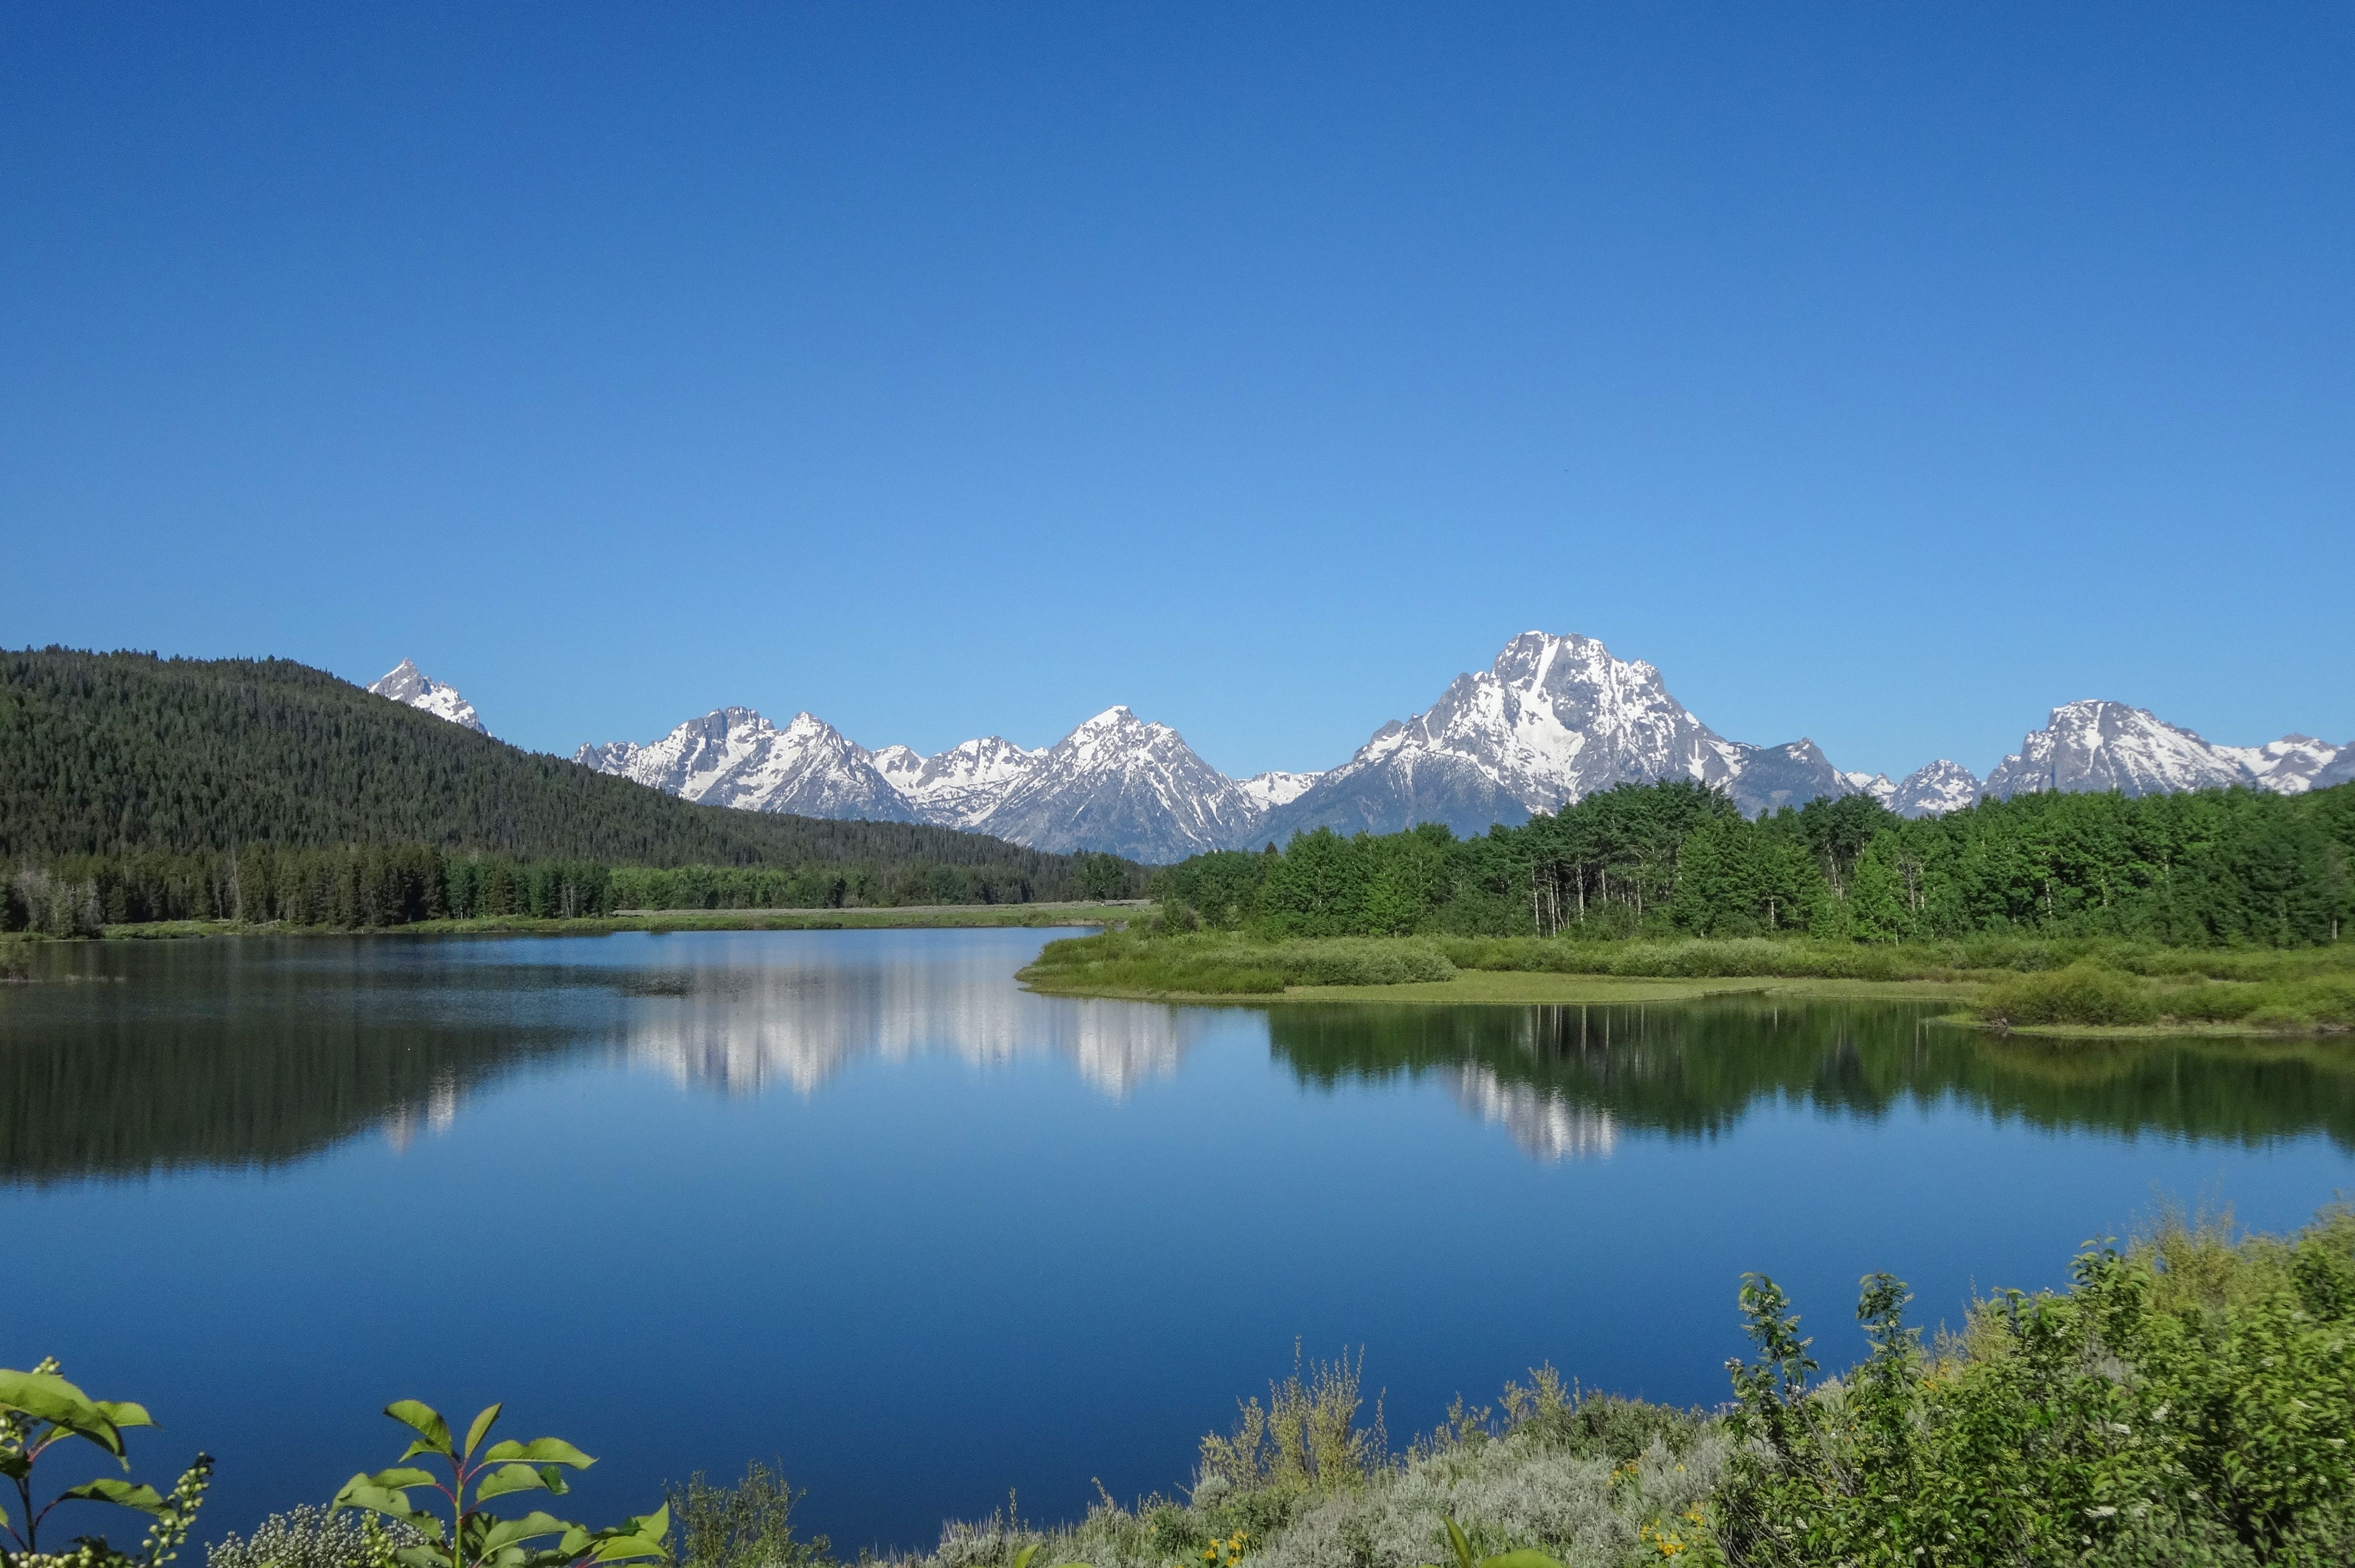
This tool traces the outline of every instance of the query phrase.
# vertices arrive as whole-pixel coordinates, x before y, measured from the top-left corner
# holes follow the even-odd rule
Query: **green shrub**
[[[2296,1237],[2243,1241],[2174,1221],[2124,1252],[2103,1247],[2079,1256],[2068,1292],[2030,1296],[2009,1291],[1976,1307],[1962,1336],[1927,1355],[1902,1320],[1903,1287],[1884,1275],[1867,1277],[1858,1309],[1874,1353],[1845,1380],[1809,1384],[1815,1366],[1774,1283],[1753,1276],[1742,1297],[1760,1358],[1736,1369],[1735,1457],[1713,1506],[1712,1555],[1735,1564],[1893,1563],[2341,1563],[2355,1554],[2355,1216],[2331,1210]]]
[[[2158,1002],[2149,988],[2133,976],[2087,962],[2080,962],[2060,970],[2022,975],[1998,981],[1978,1004],[1981,1018],[2000,1027],[2047,1025],[2131,1025],[2154,1023],[2160,1015]]]

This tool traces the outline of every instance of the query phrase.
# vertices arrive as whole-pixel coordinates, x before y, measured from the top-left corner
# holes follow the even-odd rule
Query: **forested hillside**
[[[1158,872],[1154,885],[1173,925],[1251,930],[1273,936],[1438,933],[1606,937],[1680,933],[1713,936],[1795,933],[1891,942],[2014,932],[2119,936],[2178,944],[2298,945],[2333,942],[2355,921],[2355,784],[2287,797],[2238,788],[2168,795],[2029,794],[1932,818],[1902,820],[1865,795],[1821,801],[1751,822],[1721,793],[1686,782],[1602,791],[1559,813],[1464,840],[1435,826],[1382,837],[1295,836],[1282,852],[1206,854]]]
[[[187,660],[55,649],[0,653],[0,868],[38,866],[156,913],[211,912],[240,891],[270,887],[272,902],[324,909],[483,905],[502,913],[508,884],[529,886],[535,863],[543,886],[592,878],[591,866],[769,868],[800,889],[865,889],[876,901],[1071,897],[1109,879],[1098,859],[1049,855],[981,836],[911,824],[823,820],[696,805],[552,756],[527,752],[286,660]]]

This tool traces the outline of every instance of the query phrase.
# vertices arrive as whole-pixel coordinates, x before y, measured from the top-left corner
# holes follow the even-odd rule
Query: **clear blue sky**
[[[1584,632],[1653,663],[1707,723],[1759,743],[1813,735],[1842,766],[1902,771],[1944,753],[1983,772],[2059,700],[2115,696],[2228,741],[2355,731],[2355,13],[2342,6],[1364,6],[34,5],[0,14],[0,641],[298,657],[364,682],[408,655],[475,700],[496,732],[538,749],[655,733],[722,702],[818,712],[863,742],[936,747],[989,731],[1039,744],[1115,701],[1172,723],[1225,770],[1327,766],[1527,627]]]

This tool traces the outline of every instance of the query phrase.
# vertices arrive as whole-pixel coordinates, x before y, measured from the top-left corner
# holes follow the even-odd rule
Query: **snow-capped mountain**
[[[806,712],[781,731],[754,710],[732,707],[685,722],[658,742],[583,745],[575,762],[705,804],[827,817],[915,821],[985,833],[1050,851],[1103,850],[1146,860],[1167,861],[1240,842],[1265,813],[1258,795],[1204,763],[1174,730],[1116,707],[1088,720],[1052,747],[1032,752],[997,737],[970,741],[929,757],[898,744],[869,752]],[[1253,784],[1264,792],[1288,788],[1291,776]]]
[[[1512,639],[1487,672],[1459,676],[1431,709],[1409,720],[1386,724],[1346,763],[1320,776],[1293,802],[1272,810],[1256,838],[1327,825],[1343,832],[1399,830],[1420,821],[1443,822],[1461,832],[1478,832],[1496,823],[1520,821],[1621,783],[1687,778],[1726,787],[1750,814],[1855,788],[1809,741],[1766,749],[1727,740],[1704,725],[1669,694],[1657,668],[1646,662],[1618,660],[1596,639],[1530,632]]]
[[[2346,750],[2296,734],[2260,747],[2214,745],[2191,731],[2167,723],[2148,711],[2118,702],[2089,699],[2068,703],[2051,710],[2046,728],[2025,735],[2020,751],[2007,757],[1986,780],[1985,794],[1999,799],[2028,791],[2116,792],[2131,796],[2241,784],[2292,795],[2315,786],[2342,760]]]
[[[1146,861],[1170,861],[1208,850],[1234,847],[1251,837],[1265,812],[1240,785],[1202,761],[1173,728],[1141,720],[1125,707],[1115,707],[1087,720],[1062,740],[1032,759],[975,827],[995,836],[1050,851],[1103,850]]]
[[[1902,779],[1838,770],[1810,739],[1766,748],[1722,738],[1676,701],[1651,664],[1617,659],[1597,640],[1530,632],[1511,640],[1487,671],[1458,677],[1426,712],[1382,726],[1349,761],[1326,773],[1272,772],[1237,782],[1208,765],[1174,729],[1114,707],[1039,751],[988,736],[927,756],[900,744],[868,752],[805,711],[781,730],[750,709],[726,708],[685,723],[657,742],[581,746],[575,761],[704,803],[815,816],[922,822],[988,834],[1050,851],[1104,850],[1147,861],[1168,861],[1213,848],[1251,848],[1316,827],[1388,832],[1435,821],[1469,835],[1559,807],[1619,784],[1689,778],[1723,789],[1749,816],[1860,792],[1908,817],[1939,815],[2023,790],[2118,790],[2130,795],[2241,784],[2287,794],[2355,780],[2355,743],[2343,748],[2296,735],[2255,748],[2218,745],[2121,702],[2065,704],[1984,783],[1956,763],[1940,758]],[[404,664],[375,690],[407,674],[417,689],[445,694],[473,721],[472,709]]]
[[[367,688],[369,692],[420,709],[479,733],[487,733],[474,707],[453,688],[425,676],[412,660],[405,657],[395,668]]]
[[[580,747],[573,760],[602,773],[617,774],[692,801],[746,809],[826,817],[893,821],[919,820],[906,797],[877,770],[869,753],[808,712],[799,713],[782,730],[752,709],[730,706],[681,724],[660,741],[645,745],[624,741]]]

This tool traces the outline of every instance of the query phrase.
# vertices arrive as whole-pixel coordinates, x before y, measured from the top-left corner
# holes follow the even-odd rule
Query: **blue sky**
[[[982,731],[1040,744],[1115,701],[1174,724],[1225,770],[1327,766],[1527,627],[1583,632],[1662,667],[1672,691],[1723,734],[1765,743],[1811,734],[1840,765],[1901,772],[1942,753],[1984,772],[2057,701],[2114,696],[2224,741],[2355,736],[2355,15],[2341,7],[1097,6],[103,6],[15,5],[0,15],[0,641],[293,656],[364,682],[408,655],[475,700],[496,733],[542,750],[655,733],[722,702],[819,712],[861,741],[934,748]]]

